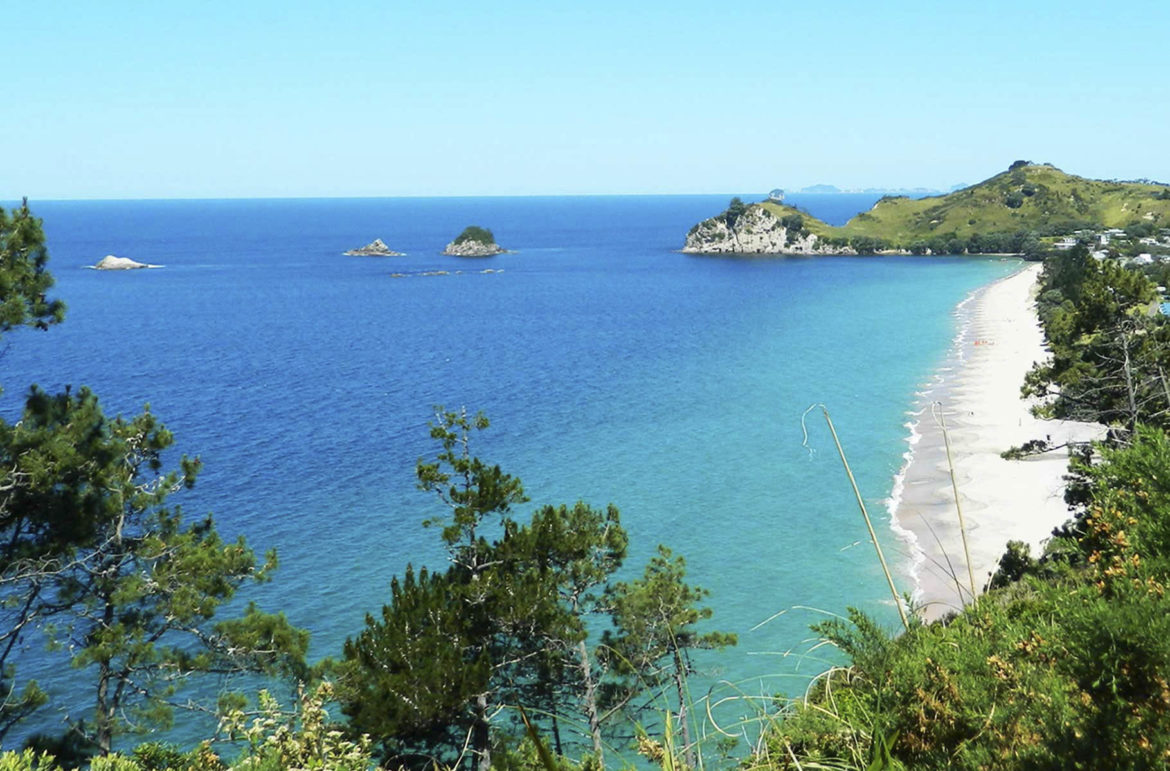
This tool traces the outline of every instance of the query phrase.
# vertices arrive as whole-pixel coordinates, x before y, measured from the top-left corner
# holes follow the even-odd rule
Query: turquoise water
[[[678,255],[687,227],[725,206],[725,196],[648,197],[115,202],[46,202],[33,208],[45,221],[59,293],[70,307],[66,324],[47,333],[12,334],[0,371],[10,416],[27,383],[90,385],[112,412],[131,412],[147,402],[176,434],[178,451],[202,456],[205,470],[195,490],[176,496],[190,514],[213,510],[224,534],[244,533],[259,550],[276,547],[283,563],[273,582],[247,595],[312,631],[314,655],[333,655],[387,597],[390,578],[409,564],[443,565],[437,534],[419,523],[438,511],[414,486],[413,463],[431,451],[426,428],[434,403],[485,411],[494,423],[474,450],[523,480],[534,505],[576,501],[617,504],[631,536],[629,574],[635,574],[660,541],[687,557],[691,581],[711,590],[712,627],[740,634],[739,647],[699,659],[709,676],[695,685],[699,691],[725,680],[750,693],[797,692],[825,659],[783,653],[808,650],[808,624],[853,605],[897,623],[851,493],[820,414],[810,418],[808,447],[802,446],[801,414],[815,402],[829,407],[872,513],[885,523],[884,506],[905,449],[907,409],[954,337],[954,307],[971,291],[1017,268],[1017,261],[950,257],[739,259]],[[442,246],[470,222],[488,226],[512,253],[477,262],[441,257]],[[110,274],[82,269],[108,253],[167,266],[163,270]],[[340,256],[376,236],[409,256],[390,260]],[[34,648],[20,665],[26,673],[60,671],[54,660]],[[76,672],[54,677],[58,693],[76,691]],[[883,525],[881,536],[897,563],[900,546]]]

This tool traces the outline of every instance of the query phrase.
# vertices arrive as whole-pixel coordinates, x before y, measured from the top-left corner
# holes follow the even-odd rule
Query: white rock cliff
[[[495,242],[488,244],[472,240],[466,240],[459,243],[454,241],[448,244],[443,252],[444,256],[479,257],[491,256],[507,252]]]
[[[97,270],[127,270],[151,268],[158,268],[163,266],[137,262],[128,258],[122,258],[111,255],[107,255],[95,265],[91,267]]]
[[[682,252],[698,254],[855,254],[851,247],[831,246],[823,242],[813,233],[787,229],[779,219],[761,205],[748,206],[731,227],[722,215],[705,220],[694,227],[688,234]]]

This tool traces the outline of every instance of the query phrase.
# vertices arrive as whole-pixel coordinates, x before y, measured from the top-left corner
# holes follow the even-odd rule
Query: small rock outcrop
[[[379,257],[404,256],[404,253],[391,250],[379,237],[371,243],[359,248],[352,249],[342,254],[349,256],[372,256]]]
[[[493,235],[490,230],[476,226],[468,226],[459,236],[446,246],[443,254],[449,256],[472,257],[482,257],[491,256],[508,252],[496,243]]]
[[[128,258],[122,258],[111,255],[107,255],[95,265],[91,267],[96,270],[127,270],[151,268],[159,268],[163,266],[137,262]]]
[[[694,226],[688,234],[682,252],[697,254],[788,254],[797,255],[820,254],[854,254],[850,247],[833,246],[819,241],[818,236],[799,227],[788,227],[762,205],[750,205],[735,217],[729,217],[727,213],[705,220]]]

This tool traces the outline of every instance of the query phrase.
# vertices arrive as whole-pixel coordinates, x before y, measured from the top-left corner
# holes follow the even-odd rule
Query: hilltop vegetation
[[[465,228],[453,241],[457,245],[467,243],[481,244],[487,246],[495,243],[495,238],[491,230],[474,225]]]
[[[870,211],[857,215],[841,229],[849,234],[876,237],[908,248],[914,241],[928,239],[937,235],[967,239],[976,234],[1011,233],[1021,230],[1033,230],[1042,235],[1059,235],[1084,227],[1121,227],[1145,220],[1170,224],[1170,188],[1149,184],[1097,181],[1067,174],[1050,165],[1014,164],[1012,168],[978,184],[943,196],[915,199],[900,197],[884,197]]]
[[[1109,228],[1145,224],[1155,228],[1170,227],[1170,187],[1154,183],[1098,181],[1070,175],[1050,165],[1018,161],[1005,171],[977,184],[945,195],[916,199],[900,196],[883,197],[869,211],[858,214],[844,225],[837,228],[791,206],[768,201],[746,207],[745,215],[754,209],[772,216],[778,230],[787,219],[800,215],[800,233],[816,235],[820,252],[830,247],[842,252],[863,254],[891,250],[915,253],[1039,253],[1043,237],[1069,234],[1081,228]],[[696,226],[689,235],[686,251],[703,252],[705,244],[696,235],[719,235],[709,223],[727,222],[729,211]],[[711,247],[712,252],[729,250]]]
[[[495,242],[494,234],[488,229],[475,225],[471,225],[466,228],[451,242],[447,246],[443,253],[450,256],[471,257],[487,257],[502,253],[506,251]]]

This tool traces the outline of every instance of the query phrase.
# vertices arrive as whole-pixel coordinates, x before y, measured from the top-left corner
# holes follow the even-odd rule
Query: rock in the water
[[[111,255],[107,255],[95,265],[92,267],[97,270],[127,270],[149,268],[158,268],[163,266],[137,262],[128,258],[122,258]]]
[[[503,253],[507,251],[494,242],[490,244],[481,244],[473,242],[466,242],[459,244],[452,242],[444,250],[443,254],[449,256],[472,257],[479,257],[492,256]]]
[[[344,252],[348,256],[404,256],[404,253],[391,250],[379,237],[365,246]]]
[[[482,257],[491,256],[507,252],[495,242],[493,234],[490,230],[476,226],[468,226],[458,237],[448,244],[443,252],[444,255],[466,257]]]

